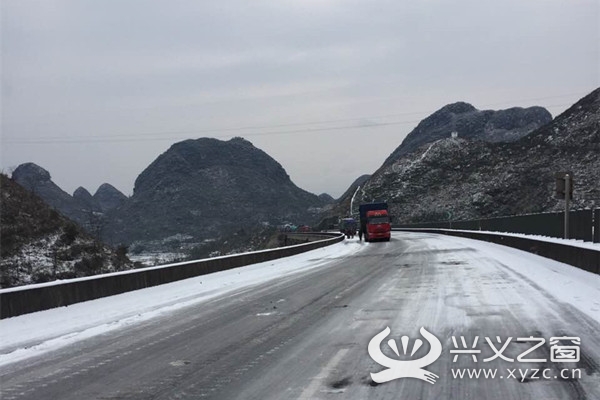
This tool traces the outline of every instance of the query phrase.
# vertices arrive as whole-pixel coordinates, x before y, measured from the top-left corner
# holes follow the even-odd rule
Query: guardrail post
[[[594,225],[593,241],[596,243],[600,243],[600,208],[594,210],[594,215],[593,213],[594,218],[593,227]]]

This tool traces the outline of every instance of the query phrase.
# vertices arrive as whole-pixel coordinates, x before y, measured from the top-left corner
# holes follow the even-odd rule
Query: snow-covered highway
[[[103,299],[0,321],[0,398],[7,399],[355,399],[600,399],[600,276],[524,252],[484,242],[432,234],[394,232],[391,243],[346,242],[286,259],[260,264]],[[370,375],[385,370],[367,351],[370,340],[389,326],[391,333],[379,347],[387,357],[411,361],[429,352],[431,343],[420,333],[422,326],[442,343],[442,352],[435,361],[421,368],[437,376],[434,384],[410,377],[377,384]],[[578,354],[579,361],[552,359],[558,346],[569,346],[570,351],[555,354]],[[457,372],[484,370],[497,372],[494,377],[457,377]],[[416,339],[424,344],[410,357]],[[527,354],[542,338],[544,343]]]

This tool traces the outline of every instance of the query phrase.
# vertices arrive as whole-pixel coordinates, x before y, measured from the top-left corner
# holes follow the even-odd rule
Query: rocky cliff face
[[[536,129],[550,122],[552,118],[549,112],[542,107],[514,108],[496,111],[490,110],[480,111],[470,104],[463,102],[457,102],[445,106],[420,122],[418,125],[392,153],[385,161],[381,168],[374,174],[373,178],[389,170],[390,166],[395,165],[396,170],[407,160],[412,159],[415,152],[419,157],[428,149],[430,144],[435,143],[443,139],[450,139],[455,134],[454,142],[467,143],[478,141],[491,143],[512,142],[526,136]],[[332,214],[347,214],[350,206],[350,200],[357,186],[363,186],[372,179],[370,175],[365,175],[351,185],[347,191],[340,197],[332,208]],[[357,197],[357,203],[370,196],[364,187]],[[385,191],[376,191],[379,199],[386,199],[388,195]]]
[[[575,176],[574,208],[600,206],[600,89],[597,89],[548,124],[518,140],[507,143],[493,143],[461,137],[455,138],[448,137],[424,144],[409,153],[399,153],[387,160],[383,167],[366,183],[360,194],[361,201],[370,201],[374,199],[387,199],[398,223],[473,218],[557,210],[563,208],[563,203],[553,197],[554,185],[554,173],[560,171],[573,171]],[[469,109],[463,104],[460,109]],[[429,133],[420,131],[430,138]],[[412,143],[422,141],[414,139]]]
[[[517,140],[551,121],[552,117],[548,111],[541,107],[519,108],[511,108],[506,110],[494,111],[490,110],[480,111],[468,103],[458,102],[444,107],[425,119],[409,134],[398,148],[389,156],[384,165],[389,165],[403,156],[409,154],[425,144],[434,142],[441,139],[450,137],[454,131],[459,138],[472,140],[476,139],[488,142],[509,142]]]
[[[0,175],[1,190],[0,205],[2,212],[0,216],[0,251],[1,255],[0,268],[0,287],[6,287],[84,276],[133,268],[134,264],[127,258],[125,249],[115,251],[94,239],[74,223],[49,206],[38,196],[4,175]],[[38,168],[38,175],[48,181],[50,175]],[[50,183],[46,183],[46,188],[51,187]]]
[[[129,243],[136,241],[150,241],[164,239],[178,235],[197,241],[218,237],[243,228],[269,224],[278,224],[288,221],[308,223],[313,220],[323,202],[318,197],[295,186],[279,163],[244,139],[238,138],[227,141],[205,138],[194,140],[187,140],[173,145],[140,174],[136,181],[133,196],[119,208],[110,214],[107,231],[113,240]]]

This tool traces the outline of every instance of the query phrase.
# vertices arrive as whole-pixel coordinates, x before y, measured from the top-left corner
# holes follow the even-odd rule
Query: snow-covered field
[[[129,259],[134,262],[140,262],[146,266],[155,266],[175,262],[184,259],[188,256],[184,253],[174,253],[158,252],[156,253],[142,253],[135,255],[129,255]]]
[[[149,288],[86,302],[6,319],[0,321],[0,366],[27,358],[43,352],[56,349],[74,342],[142,321],[173,310],[196,304],[226,293],[269,281],[273,279],[324,266],[335,258],[355,253],[364,247],[355,240],[343,242],[290,257],[251,265]]]

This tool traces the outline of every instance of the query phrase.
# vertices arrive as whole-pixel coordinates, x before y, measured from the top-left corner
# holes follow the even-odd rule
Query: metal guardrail
[[[469,220],[447,221],[430,222],[396,225],[395,228],[414,228],[447,229],[475,230],[532,234],[561,238],[564,236],[564,212],[553,212],[551,213],[541,213],[478,219]],[[600,242],[600,209],[570,210],[569,238],[589,241]]]
[[[18,287],[0,290],[0,319],[2,319],[105,297],[154,286],[225,270],[286,257],[294,255],[340,242],[344,240],[344,236],[340,234],[328,233],[293,233],[297,236],[306,235],[307,239],[314,240],[307,243],[280,248],[173,264],[63,281],[31,287]]]
[[[526,251],[561,262],[575,266],[582,269],[593,273],[600,274],[600,251],[592,249],[536,239],[516,236],[499,233],[465,231],[445,229],[413,228],[393,228],[392,231],[403,231],[442,234],[486,241],[511,247]]]

